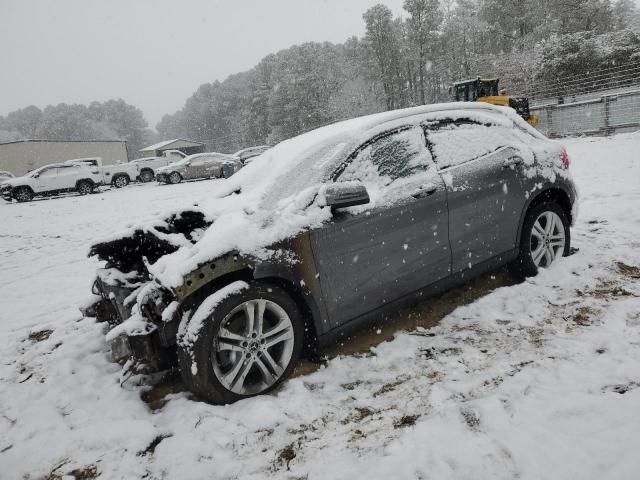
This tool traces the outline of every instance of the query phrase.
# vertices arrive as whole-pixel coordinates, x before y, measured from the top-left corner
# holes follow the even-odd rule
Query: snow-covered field
[[[640,134],[603,139],[566,140],[581,197],[580,216],[572,237],[579,252],[522,284],[499,288],[473,303],[456,309],[435,328],[402,333],[371,350],[370,355],[337,357],[320,371],[288,381],[278,393],[220,407],[190,400],[186,393],[172,394],[163,407],[152,411],[140,398],[142,388],[120,380],[120,367],[108,361],[102,326],[82,319],[76,307],[87,297],[97,262],[85,256],[91,242],[152,214],[205,199],[213,183],[209,181],[162,187],[148,184],[89,196],[0,205],[0,478],[58,478],[68,474],[81,478],[146,478],[191,479],[214,478],[403,479],[407,478],[638,479],[640,475],[640,158]]]

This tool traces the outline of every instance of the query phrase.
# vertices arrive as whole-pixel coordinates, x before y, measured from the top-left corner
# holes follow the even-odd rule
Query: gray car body
[[[546,169],[530,170],[540,162],[535,153],[525,146],[504,145],[485,155],[438,171],[429,184],[410,189],[394,204],[375,207],[365,212],[335,210],[332,221],[318,228],[304,231],[273,246],[274,250],[290,252],[270,260],[258,259],[233,252],[201,265],[184,277],[183,285],[163,294],[147,311],[147,320],[158,327],[148,335],[148,344],[142,350],[149,361],[149,352],[175,345],[179,320],[208,295],[234,280],[264,281],[278,284],[288,290],[308,319],[308,345],[322,346],[374,319],[384,318],[388,313],[415,303],[483,273],[511,262],[518,256],[523,224],[528,210],[543,201],[552,200],[561,205],[569,219],[573,221],[577,194],[570,175],[549,175]],[[114,241],[93,246],[91,253],[126,272],[141,265],[133,259],[123,260],[120,253],[125,244]],[[559,155],[562,147],[540,135],[535,135],[532,143]],[[178,304],[171,318],[159,320],[163,310],[172,301]],[[109,297],[109,287],[103,287],[100,292],[106,302]],[[429,150],[429,129],[424,126],[426,146]],[[458,188],[459,180],[464,180],[464,188]],[[201,221],[191,228],[203,228]],[[148,251],[158,252],[159,248],[155,246]],[[293,263],[281,258],[296,258]]]
[[[235,156],[212,152],[192,155],[172,164],[156,169],[156,175],[159,181],[164,183],[172,173],[176,172],[185,180],[190,180],[212,178],[219,178],[223,176],[223,166],[226,164],[232,164],[235,172],[242,167],[242,162]]]

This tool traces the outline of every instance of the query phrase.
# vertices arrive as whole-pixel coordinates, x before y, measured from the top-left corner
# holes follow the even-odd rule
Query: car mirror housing
[[[337,182],[323,187],[320,193],[325,197],[325,204],[333,209],[343,208],[366,204],[370,203],[370,198],[365,186],[359,182]]]

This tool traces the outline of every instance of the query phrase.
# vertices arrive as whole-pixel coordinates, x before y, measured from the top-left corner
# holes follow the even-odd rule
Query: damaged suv
[[[90,254],[106,262],[93,285],[99,301],[85,313],[109,324],[108,338],[115,360],[131,359],[157,370],[179,365],[186,386],[199,397],[214,403],[228,403],[272,390],[289,375],[302,352],[315,352],[366,322],[416,302],[484,272],[508,264],[521,275],[532,275],[570,251],[570,227],[575,217],[576,192],[568,168],[570,163],[564,148],[534,130],[509,108],[482,104],[456,103],[425,106],[377,114],[333,124],[280,143],[212,192],[197,206],[130,229],[119,237],[92,246]]]

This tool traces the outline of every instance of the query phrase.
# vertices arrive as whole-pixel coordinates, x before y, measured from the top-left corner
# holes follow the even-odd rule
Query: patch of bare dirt
[[[420,415],[404,415],[399,419],[394,422],[394,428],[397,429],[411,426],[415,425],[416,422]]]
[[[33,342],[41,342],[46,340],[50,337],[53,332],[53,330],[49,329],[43,329],[45,330],[35,331],[30,333],[27,339]]]
[[[640,279],[640,267],[636,266],[628,265],[622,262],[616,262],[616,266],[619,272],[628,277],[635,279]]]
[[[65,473],[59,473],[63,466],[70,462],[66,460],[55,467],[48,475],[43,478],[43,480],[61,480],[70,477],[76,480],[92,480],[98,477],[100,474],[96,465],[90,465],[82,468],[74,469]]]
[[[276,458],[274,462],[274,467],[279,468],[286,467],[287,470],[289,470],[289,465],[292,460],[297,456],[295,443],[291,443],[282,449],[277,453]]]

